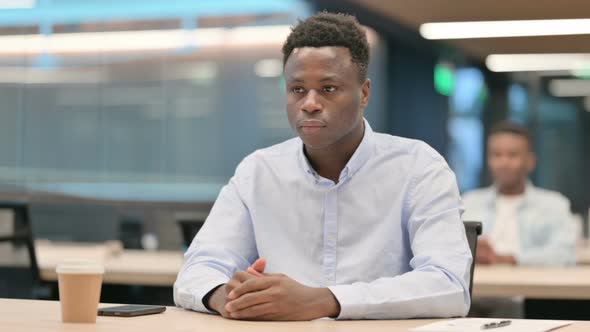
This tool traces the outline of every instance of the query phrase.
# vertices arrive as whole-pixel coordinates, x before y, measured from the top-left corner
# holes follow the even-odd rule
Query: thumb
[[[263,258],[259,258],[248,268],[247,272],[253,275],[260,276],[261,276],[264,271],[266,267],[266,260]]]
[[[266,260],[263,258],[259,258],[252,264],[252,268],[256,270],[258,272],[263,273],[266,267]]]

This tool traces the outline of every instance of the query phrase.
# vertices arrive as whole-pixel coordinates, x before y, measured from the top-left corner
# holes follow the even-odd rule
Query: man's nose
[[[301,110],[305,112],[312,113],[317,112],[322,110],[323,108],[322,104],[320,102],[318,93],[314,90],[309,90],[309,91],[305,97],[304,101],[301,107]]]

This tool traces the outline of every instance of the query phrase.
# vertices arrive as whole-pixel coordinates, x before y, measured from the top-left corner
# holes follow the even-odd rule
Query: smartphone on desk
[[[167,308],[165,306],[147,305],[124,305],[120,306],[111,307],[103,308],[98,308],[98,316],[109,316],[128,317],[132,317],[144,315],[155,314],[164,312]]]

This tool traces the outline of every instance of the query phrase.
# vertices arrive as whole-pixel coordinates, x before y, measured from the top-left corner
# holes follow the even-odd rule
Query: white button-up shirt
[[[462,205],[454,174],[440,155],[423,142],[373,132],[365,120],[365,133],[361,143],[341,173],[337,184],[316,174],[304,154],[302,141],[298,138],[252,153],[241,162],[231,180],[221,191],[204,225],[185,254],[185,262],[174,286],[175,303],[187,309],[208,312],[201,300],[215,286],[225,283],[239,270],[244,270],[260,256],[267,259],[266,273],[282,273],[305,285],[316,287],[329,287],[342,307],[338,319],[386,319],[420,317],[448,317],[465,315],[470,307],[469,275],[472,258],[461,219]]]

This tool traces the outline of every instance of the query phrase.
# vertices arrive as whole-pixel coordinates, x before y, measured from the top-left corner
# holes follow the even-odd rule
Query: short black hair
[[[489,133],[488,138],[496,134],[507,133],[517,135],[525,138],[528,144],[531,151],[533,150],[533,137],[531,133],[528,128],[524,126],[514,122],[508,121],[503,121],[496,124],[490,129]]]
[[[369,46],[365,31],[354,16],[341,13],[332,13],[323,11],[302,21],[300,20],[297,25],[293,27],[282,48],[284,66],[293,49],[304,47],[323,47],[327,46],[344,47],[348,48],[352,58],[352,62],[357,65],[361,82],[365,81],[367,77],[367,69],[369,61]]]

